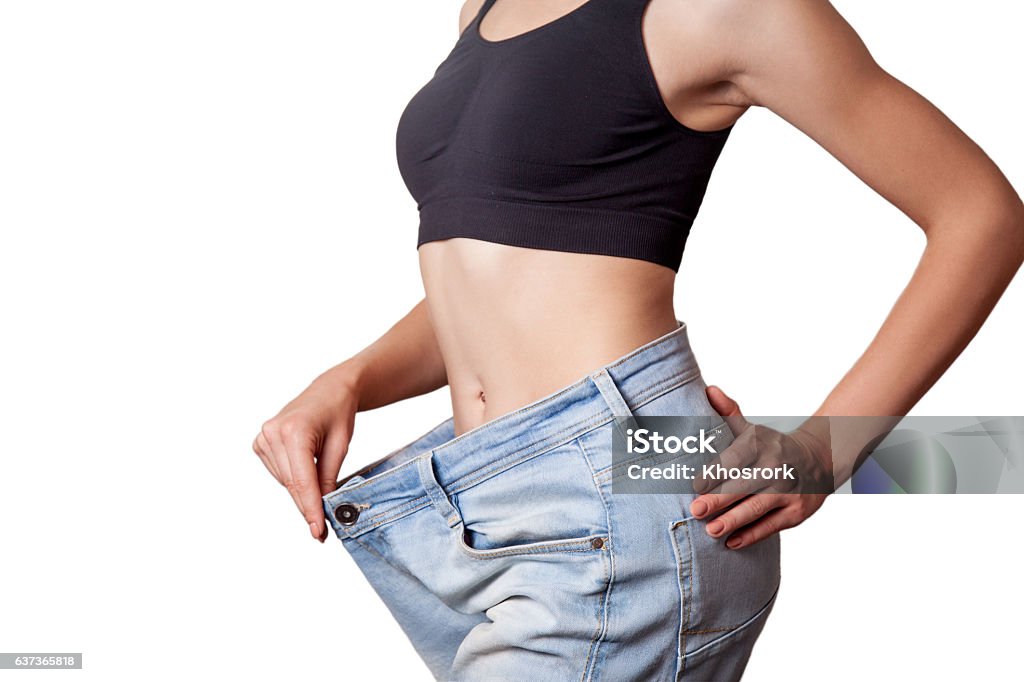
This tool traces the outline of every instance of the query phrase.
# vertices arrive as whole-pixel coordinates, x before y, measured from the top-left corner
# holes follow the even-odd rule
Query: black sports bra
[[[675,119],[661,97],[642,42],[641,19],[648,0],[591,0],[547,24],[504,40],[488,41],[479,32],[480,21],[496,0],[487,0],[428,82],[412,98],[399,119],[396,142],[399,170],[420,211],[418,246],[431,241],[462,237],[537,249],[618,256],[645,260],[678,270],[688,232],[702,202],[713,169],[733,126],[714,132],[694,131]]]

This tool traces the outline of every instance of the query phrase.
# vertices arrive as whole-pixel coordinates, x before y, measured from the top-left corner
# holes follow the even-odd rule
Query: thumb
[[[336,429],[327,435],[317,461],[317,470],[321,494],[326,495],[336,490],[338,476],[343,461],[347,452],[349,440],[348,435]]]
[[[730,397],[719,387],[712,385],[707,388],[706,393],[711,405],[725,420],[733,434],[737,436],[743,431],[747,429],[750,425],[741,412],[738,403]]]

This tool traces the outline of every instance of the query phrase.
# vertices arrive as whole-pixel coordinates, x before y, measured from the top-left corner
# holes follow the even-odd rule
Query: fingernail
[[[316,522],[312,522],[308,524],[312,535],[315,539],[320,540],[321,535],[321,531],[320,531]]]
[[[708,505],[703,501],[695,501],[691,506],[691,510],[694,515],[699,518],[703,516],[709,512]]]
[[[722,533],[724,529],[724,523],[717,520],[712,522],[707,526],[707,530],[710,535],[716,536]]]
[[[726,542],[726,546],[731,549],[736,549],[740,547],[743,543],[742,538],[738,537],[732,537]]]

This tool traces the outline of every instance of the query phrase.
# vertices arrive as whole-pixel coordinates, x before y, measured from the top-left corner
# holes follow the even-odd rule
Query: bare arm
[[[253,449],[273,476],[286,487],[303,516],[313,537],[323,542],[328,535],[320,497],[333,490],[352,435],[356,411],[368,410],[435,390],[447,383],[445,368],[431,323],[425,301],[421,302],[375,342],[356,355],[322,374],[305,390],[263,425],[253,444]]]
[[[427,393],[447,385],[445,366],[429,316],[425,298],[374,343],[351,358],[325,373],[323,377],[349,388],[359,396],[358,411],[365,411]]]
[[[253,449],[271,474],[286,487],[303,516],[313,537],[323,542],[328,535],[322,508],[322,496],[333,490],[352,435],[355,414],[436,390],[447,384],[447,374],[425,300],[423,300],[372,344],[349,359],[323,373],[305,390],[263,425],[253,442]],[[460,32],[468,25],[480,7],[482,0],[467,0],[460,12]]]
[[[1021,264],[1024,253],[1024,208],[1019,197],[989,156],[926,99],[879,67],[853,30],[826,0],[776,0],[736,3],[736,83],[754,105],[767,107],[810,136],[867,184],[911,218],[925,233],[928,243],[916,271],[868,349],[820,407],[819,414],[866,415],[903,415],[921,398],[975,335]]]
[[[992,160],[963,132],[925,98],[879,67],[852,28],[826,0],[730,0],[708,5],[718,27],[716,48],[723,69],[749,105],[767,107],[815,140],[868,185],[912,219],[926,234],[927,246],[912,277],[868,348],[823,402],[816,415],[905,415],[951,364],[977,332],[1024,260],[1024,204]],[[728,533],[749,524],[741,533],[745,544],[800,522],[821,505],[807,496],[769,508],[758,522],[766,500],[756,502],[754,511],[740,504],[722,516]],[[873,434],[844,434],[847,445],[859,438],[868,443]],[[706,496],[713,510],[732,501]],[[725,397],[714,396],[724,409],[739,409]],[[852,474],[852,462],[846,461],[840,476]]]

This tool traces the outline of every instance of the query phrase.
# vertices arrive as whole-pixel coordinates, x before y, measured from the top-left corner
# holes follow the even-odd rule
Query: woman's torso
[[[673,303],[675,268],[640,258],[522,247],[461,236],[420,241],[419,258],[431,320],[447,370],[457,434],[464,432],[543,397],[645,343],[674,329],[677,323]],[[733,124],[743,110],[728,104],[729,94],[724,85],[708,82],[707,69],[680,51],[671,25],[681,20],[662,0],[628,0],[648,7],[642,30],[652,72],[668,108],[661,113],[714,132]],[[525,34],[583,6],[578,0],[538,5],[500,0],[486,3],[485,23],[477,15],[483,0],[471,1],[465,6],[471,19],[463,28],[463,40],[474,30],[494,41]],[[569,29],[570,23],[550,28]],[[586,0],[595,3],[619,0]],[[521,53],[528,45],[515,46]]]
[[[677,326],[672,303],[674,272],[662,266],[631,259],[537,250],[459,238],[421,245],[420,262],[432,324],[446,365],[457,433],[463,432],[542,397],[648,341],[671,331]]]

